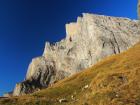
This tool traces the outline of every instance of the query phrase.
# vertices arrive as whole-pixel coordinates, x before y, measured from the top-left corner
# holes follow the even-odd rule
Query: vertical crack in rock
[[[105,42],[103,42],[102,48],[106,47],[105,46]]]
[[[117,54],[114,43],[110,40],[110,41],[112,45],[114,54]]]
[[[101,24],[102,27],[106,30],[110,32],[113,37],[113,39],[116,45],[116,46],[115,47],[114,43],[110,40],[111,43],[113,47],[115,55],[116,54],[121,52],[120,49],[119,45],[116,39],[114,32],[109,29],[105,26]],[[105,46],[105,42],[103,42],[103,49]],[[116,52],[116,47],[117,45],[117,50]],[[121,30],[121,29],[120,28],[120,30]]]
[[[114,34],[112,31],[110,31],[112,34],[113,35],[113,38],[117,46],[117,49],[118,51],[117,52],[120,53],[120,48],[119,45]],[[116,52],[116,51],[115,52]],[[116,53],[115,54],[116,54]]]

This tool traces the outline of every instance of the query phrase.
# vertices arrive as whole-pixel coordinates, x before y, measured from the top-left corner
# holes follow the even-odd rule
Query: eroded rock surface
[[[33,59],[29,67],[26,77],[25,81],[16,85],[13,96],[17,96],[30,93],[31,93],[39,89],[46,88],[50,84],[54,83],[57,81],[76,73],[89,67],[102,59],[107,56],[120,53],[126,50],[135,44],[140,40],[140,28],[137,20],[131,20],[127,18],[122,18],[106,16],[90,14],[83,14],[83,17],[78,17],[77,22],[75,23],[71,23],[66,25],[66,38],[54,44],[53,45],[48,42],[46,44],[42,57],[40,57]]]

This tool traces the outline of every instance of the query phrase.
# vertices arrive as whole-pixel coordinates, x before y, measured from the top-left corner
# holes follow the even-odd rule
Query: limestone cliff
[[[66,26],[66,38],[54,44],[53,45],[48,42],[46,44],[43,55],[40,57],[34,58],[29,66],[25,81],[22,82],[17,84],[12,95],[17,96],[30,93],[47,87],[50,85],[62,79],[78,72],[84,69],[89,67],[97,62],[103,58],[108,56],[111,55],[120,53],[126,50],[135,44],[140,40],[140,28],[137,20],[133,20],[126,18],[122,18],[106,16],[91,14],[83,14],[83,17],[78,17],[77,22],[68,24]]]

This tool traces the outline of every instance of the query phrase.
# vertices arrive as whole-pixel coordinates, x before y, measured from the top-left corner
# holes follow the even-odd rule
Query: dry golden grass
[[[98,63],[94,66],[84,71],[65,79],[53,85],[53,86],[30,95],[23,96],[19,97],[14,97],[7,99],[1,99],[0,101],[0,105],[140,105],[140,43],[139,43],[132,48],[125,52],[120,54],[111,56],[106,58]],[[64,98],[68,101],[67,102],[61,103],[59,103],[59,99],[61,99]],[[88,88],[83,88],[88,84]]]

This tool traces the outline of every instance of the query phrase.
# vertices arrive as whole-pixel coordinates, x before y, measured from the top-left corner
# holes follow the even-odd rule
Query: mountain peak
[[[138,42],[139,42],[140,38],[140,27],[137,20],[133,20],[126,18],[115,17],[100,15],[85,13],[84,12],[83,17],[78,17],[77,22],[73,22],[68,24],[66,24],[66,34],[67,32],[66,38],[61,40],[61,41],[54,44],[53,45],[47,42],[44,51],[43,55],[40,57],[34,58],[30,64],[29,67],[25,81],[22,82],[17,84],[12,95],[17,96],[32,93],[32,92],[37,91],[41,89],[46,88],[60,80],[72,75],[89,67],[90,67],[102,59],[106,57],[111,55],[120,53],[126,50],[131,47]]]

